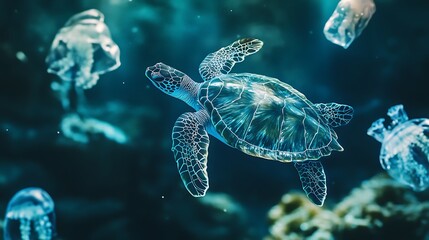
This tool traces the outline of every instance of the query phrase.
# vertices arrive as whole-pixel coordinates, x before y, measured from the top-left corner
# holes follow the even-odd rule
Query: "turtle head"
[[[178,95],[180,91],[182,82],[186,78],[190,78],[187,75],[163,63],[158,63],[154,65],[147,68],[145,74],[148,79],[159,89],[163,92],[167,94],[172,96],[179,97]]]

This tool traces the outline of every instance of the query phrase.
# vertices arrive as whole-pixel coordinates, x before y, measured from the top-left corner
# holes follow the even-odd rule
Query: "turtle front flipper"
[[[200,74],[204,81],[206,81],[223,74],[228,74],[236,63],[244,61],[245,57],[255,53],[261,49],[264,43],[260,40],[252,38],[245,38],[237,41],[228,46],[222,48],[215,52],[211,53],[204,59],[200,65],[199,70]]]
[[[207,162],[209,141],[209,137],[204,125],[206,118],[205,113],[202,111],[192,113],[188,112],[183,114],[177,119],[173,128],[172,137],[173,142],[172,149],[180,176],[185,186],[191,195],[195,197],[200,197],[204,196],[209,186],[207,170]]]
[[[326,197],[327,193],[326,176],[324,171],[323,166],[320,161],[313,161],[306,161],[300,162],[294,161],[294,165],[298,172],[302,185],[302,187],[306,194],[309,199],[315,204],[319,206],[322,206]]]
[[[327,120],[328,125],[332,127],[336,127],[343,126],[349,123],[353,116],[354,111],[352,107],[347,105],[335,103],[319,103],[314,105],[319,109],[323,118]]]

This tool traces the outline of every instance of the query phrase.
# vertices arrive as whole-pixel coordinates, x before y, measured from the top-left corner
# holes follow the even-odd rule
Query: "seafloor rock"
[[[267,240],[278,239],[299,240],[303,239],[310,240],[322,240],[345,239],[349,240],[360,239],[420,239],[425,240],[429,239],[429,193],[416,193],[384,175],[379,175],[371,179],[363,182],[361,186],[355,189],[332,209],[318,208],[307,201],[305,195],[294,193],[289,193],[283,196],[281,202],[270,210],[268,216],[271,222],[270,235],[265,238]]]
[[[221,193],[215,193],[209,192],[205,197],[199,198],[189,198],[180,192],[177,196],[172,196],[172,200],[179,203],[178,205],[168,204],[164,210],[165,214],[171,217],[169,221],[176,222],[184,232],[182,236],[186,236],[186,239],[204,239],[208,240],[213,239],[256,239],[248,225],[248,217],[244,209],[240,203],[227,194]],[[184,197],[186,201],[181,200]]]

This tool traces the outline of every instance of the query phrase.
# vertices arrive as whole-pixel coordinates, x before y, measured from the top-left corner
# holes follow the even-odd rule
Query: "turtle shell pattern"
[[[250,155],[272,160],[285,161],[315,160],[330,154],[332,150],[343,150],[338,142],[336,133],[327,125],[326,120],[322,118],[318,109],[302,94],[287,84],[282,82],[277,79],[255,74],[244,73],[221,75],[201,84],[198,99],[208,112],[215,130],[229,145]]]

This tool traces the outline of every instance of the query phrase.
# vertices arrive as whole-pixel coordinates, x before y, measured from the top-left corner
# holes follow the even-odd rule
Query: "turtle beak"
[[[152,66],[148,67],[147,68],[145,74],[147,78],[154,82],[161,82],[166,80],[163,73],[164,72],[167,65],[166,65],[162,63],[158,63]]]

